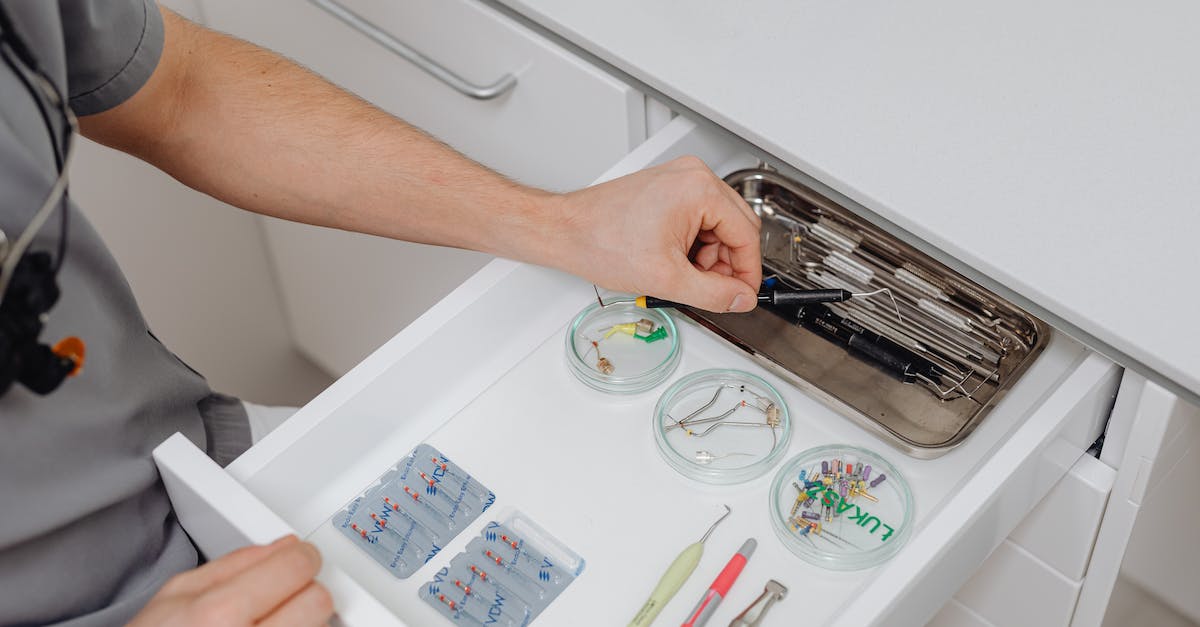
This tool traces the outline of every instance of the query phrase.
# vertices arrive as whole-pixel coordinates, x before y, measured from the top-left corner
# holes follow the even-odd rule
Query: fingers
[[[693,264],[698,270],[716,273],[724,276],[733,277],[733,272],[732,267],[725,263],[719,261],[710,267],[706,268]]]
[[[178,575],[167,583],[164,587],[172,592],[187,593],[198,593],[224,582],[266,558],[268,555],[299,542],[297,536],[288,534],[268,545],[257,545],[240,548],[193,570]]]
[[[733,269],[730,263],[729,249],[720,243],[715,243],[701,246],[695,249],[692,259],[693,266],[702,271],[716,272],[728,276],[733,276]]]
[[[718,253],[728,252],[728,258],[723,255],[718,259],[732,267],[734,277],[744,281],[756,291],[761,283],[761,261],[760,238],[761,220],[749,207],[743,198],[703,165],[699,160],[683,158],[685,163],[699,163],[706,173],[706,178],[713,191],[710,202],[700,209],[703,213],[698,239],[707,244],[712,243],[714,239],[724,245],[717,249]],[[700,265],[708,267],[714,264],[706,257]]]
[[[324,625],[328,623],[333,614],[333,601],[328,591],[318,583],[313,582],[289,599],[268,616],[263,619],[257,624],[261,627],[300,627]]]
[[[702,229],[712,230],[721,241],[722,247],[718,249],[719,259],[732,267],[734,277],[743,281],[756,292],[762,278],[761,254],[758,228],[745,219],[735,207],[725,204],[714,210],[712,216],[704,216],[708,222],[702,224]]]
[[[727,265],[732,265],[731,252],[727,246],[721,245],[718,249],[718,260],[723,263]]]
[[[672,299],[716,312],[749,311],[757,305],[757,292],[761,282],[760,219],[737,193],[714,174],[700,160],[693,157],[683,157],[670,162],[667,167],[693,171],[693,184],[703,189],[697,204],[691,204],[688,210],[695,211],[700,219],[699,229],[690,248],[692,262],[684,274],[686,279],[671,286]]]
[[[730,204],[738,209],[756,229],[761,227],[761,219],[749,206],[745,200],[736,191],[710,170],[703,160],[693,156],[678,157],[670,163],[682,168],[697,168],[703,171],[707,179],[707,183],[727,199]]]
[[[251,621],[267,615],[295,594],[311,584],[321,566],[321,558],[315,547],[307,543],[295,542],[287,544],[213,589],[210,593],[214,598],[231,599],[235,606],[230,611],[236,616]]]
[[[718,243],[714,243],[700,246],[692,256],[692,260],[695,265],[701,269],[706,270],[710,269],[717,262],[722,261],[720,257],[722,245]]]
[[[713,270],[704,271],[689,265],[683,275],[667,298],[717,313],[736,311],[749,311],[757,305],[757,292],[742,280]]]
[[[722,180],[719,180],[719,186],[723,191],[725,196],[730,199],[730,202],[739,208],[756,229],[761,229],[761,217],[756,214],[750,207],[744,198],[740,195],[731,187]]]
[[[684,157],[566,196],[569,209],[565,222],[571,233],[587,234],[563,252],[551,255],[552,263],[613,289],[648,294],[718,312],[753,310],[761,281],[760,220],[743,199],[695,157]],[[596,219],[598,207],[611,209],[602,219]]]

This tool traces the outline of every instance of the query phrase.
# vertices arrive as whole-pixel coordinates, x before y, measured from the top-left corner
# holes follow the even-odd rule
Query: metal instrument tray
[[[924,458],[938,457],[966,439],[1042,350],[1047,339],[1045,323],[860,218],[816,192],[769,169],[757,168],[737,171],[724,178],[763,219],[762,240],[764,274],[797,288],[844,288],[857,293],[889,288],[896,304],[885,294],[827,305],[826,313],[866,330],[867,335],[929,366],[936,374],[931,378],[904,376],[846,343],[834,341],[797,321],[798,308],[764,306],[745,314],[715,314],[686,308],[683,313],[745,351],[844,414],[876,432],[908,454]]]

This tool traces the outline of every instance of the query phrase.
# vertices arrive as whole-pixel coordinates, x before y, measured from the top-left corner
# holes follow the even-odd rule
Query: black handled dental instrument
[[[813,304],[835,302],[843,302],[858,295],[844,289],[774,289],[759,291],[758,296],[758,304],[799,306]],[[635,300],[636,306],[643,308],[676,308],[685,306],[679,303],[649,296],[640,296]]]
[[[843,317],[821,305],[803,306],[796,314],[796,319],[803,326],[834,342],[842,345],[874,362],[883,370],[904,383],[915,383],[920,377],[939,382],[944,372],[941,368],[907,348],[863,327],[852,320]]]

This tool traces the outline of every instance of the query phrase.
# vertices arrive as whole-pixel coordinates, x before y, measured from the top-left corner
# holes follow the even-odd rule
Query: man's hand
[[[740,196],[695,157],[685,157],[564,196],[559,199],[566,217],[566,236],[554,259],[547,260],[548,265],[560,267],[610,289],[639,295],[643,294],[685,303],[715,312],[748,311],[757,305],[756,295],[761,281],[760,228],[761,222]]]
[[[301,542],[294,536],[287,536],[269,545],[243,548],[204,565],[171,578],[132,621],[129,627],[214,625],[231,626],[251,625],[284,626],[325,625],[333,614],[332,598],[324,588],[313,580],[320,568],[321,556],[311,544]]]

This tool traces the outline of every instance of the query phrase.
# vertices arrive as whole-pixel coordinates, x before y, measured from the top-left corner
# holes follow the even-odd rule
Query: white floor
[[[1137,584],[1122,577],[1117,580],[1102,627],[1121,627],[1134,626],[1159,627],[1199,627],[1196,623],[1176,611]]]

